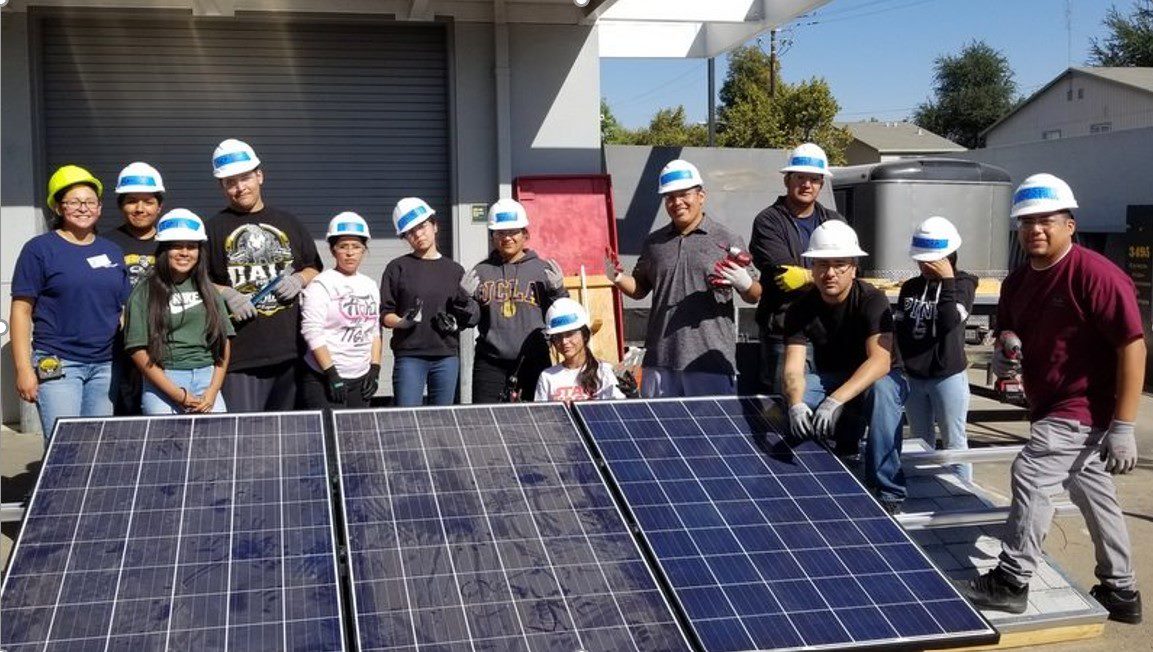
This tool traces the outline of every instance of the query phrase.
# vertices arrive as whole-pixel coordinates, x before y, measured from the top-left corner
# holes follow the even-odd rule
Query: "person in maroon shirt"
[[[1107,609],[1111,620],[1129,623],[1141,622],[1141,600],[1132,567],[1129,537],[1110,474],[1125,474],[1136,466],[1135,424],[1144,374],[1146,350],[1133,281],[1105,257],[1073,243],[1076,224],[1072,210],[1078,207],[1069,185],[1050,174],[1037,174],[1026,179],[1014,194],[1011,216],[1017,219],[1018,240],[1028,256],[1028,263],[1010,274],[1003,284],[997,314],[999,332],[1014,331],[1021,340],[1022,362],[1010,361],[999,346],[994,353],[994,372],[1003,377],[1020,370],[1029,408],[1032,436],[1011,467],[1012,504],[997,568],[960,586],[961,592],[979,607],[1021,613],[1027,608],[1028,585],[1042,552],[1041,546],[1054,515],[1050,497],[1065,489],[1084,516],[1095,548],[1098,584],[1089,592]]]

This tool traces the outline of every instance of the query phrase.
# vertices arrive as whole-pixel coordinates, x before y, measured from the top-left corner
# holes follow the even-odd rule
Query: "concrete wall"
[[[1051,130],[1061,130],[1060,139],[1089,135],[1091,124],[1111,123],[1111,131],[1153,126],[1153,95],[1090,75],[1073,72],[1069,74],[1020,109],[987,135],[986,142],[988,147],[998,147],[1015,144],[1041,141],[1044,133]]]

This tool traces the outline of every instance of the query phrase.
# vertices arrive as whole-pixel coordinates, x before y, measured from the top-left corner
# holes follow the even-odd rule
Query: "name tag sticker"
[[[106,254],[99,254],[101,255],[93,256],[86,259],[91,268],[95,269],[104,268],[110,268],[115,266]]]

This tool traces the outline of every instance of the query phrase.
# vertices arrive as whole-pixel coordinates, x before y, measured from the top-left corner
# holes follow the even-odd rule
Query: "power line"
[[[812,20],[795,23],[799,26],[813,26],[845,21],[846,20],[854,20],[865,17],[898,10],[906,9],[938,0],[890,0],[896,2],[904,2],[905,4],[894,5],[857,13],[848,13],[853,10],[846,9],[844,13],[835,15],[831,17],[821,17],[825,15],[818,12]],[[856,9],[862,9],[867,7],[853,8]],[[877,0],[882,2],[886,0]]]

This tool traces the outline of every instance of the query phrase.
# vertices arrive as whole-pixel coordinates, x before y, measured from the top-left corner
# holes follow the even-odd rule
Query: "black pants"
[[[345,408],[354,408],[369,407],[369,402],[362,397],[362,389],[367,376],[354,379],[345,379],[345,400],[341,403],[332,402],[328,398],[326,389],[328,384],[327,378],[324,374],[313,371],[310,367],[305,367],[301,374],[299,387],[304,409]]]
[[[227,372],[222,388],[222,392],[229,413],[242,412],[287,411],[296,409],[298,361],[294,359],[272,365]]]
[[[481,404],[488,403],[497,403],[503,400],[502,394],[511,375],[515,372],[518,380],[519,401],[532,401],[534,396],[537,383],[542,372],[550,366],[550,359],[545,348],[543,357],[538,352],[523,359],[517,371],[517,361],[506,361],[478,355],[474,358],[472,388],[473,403]]]

